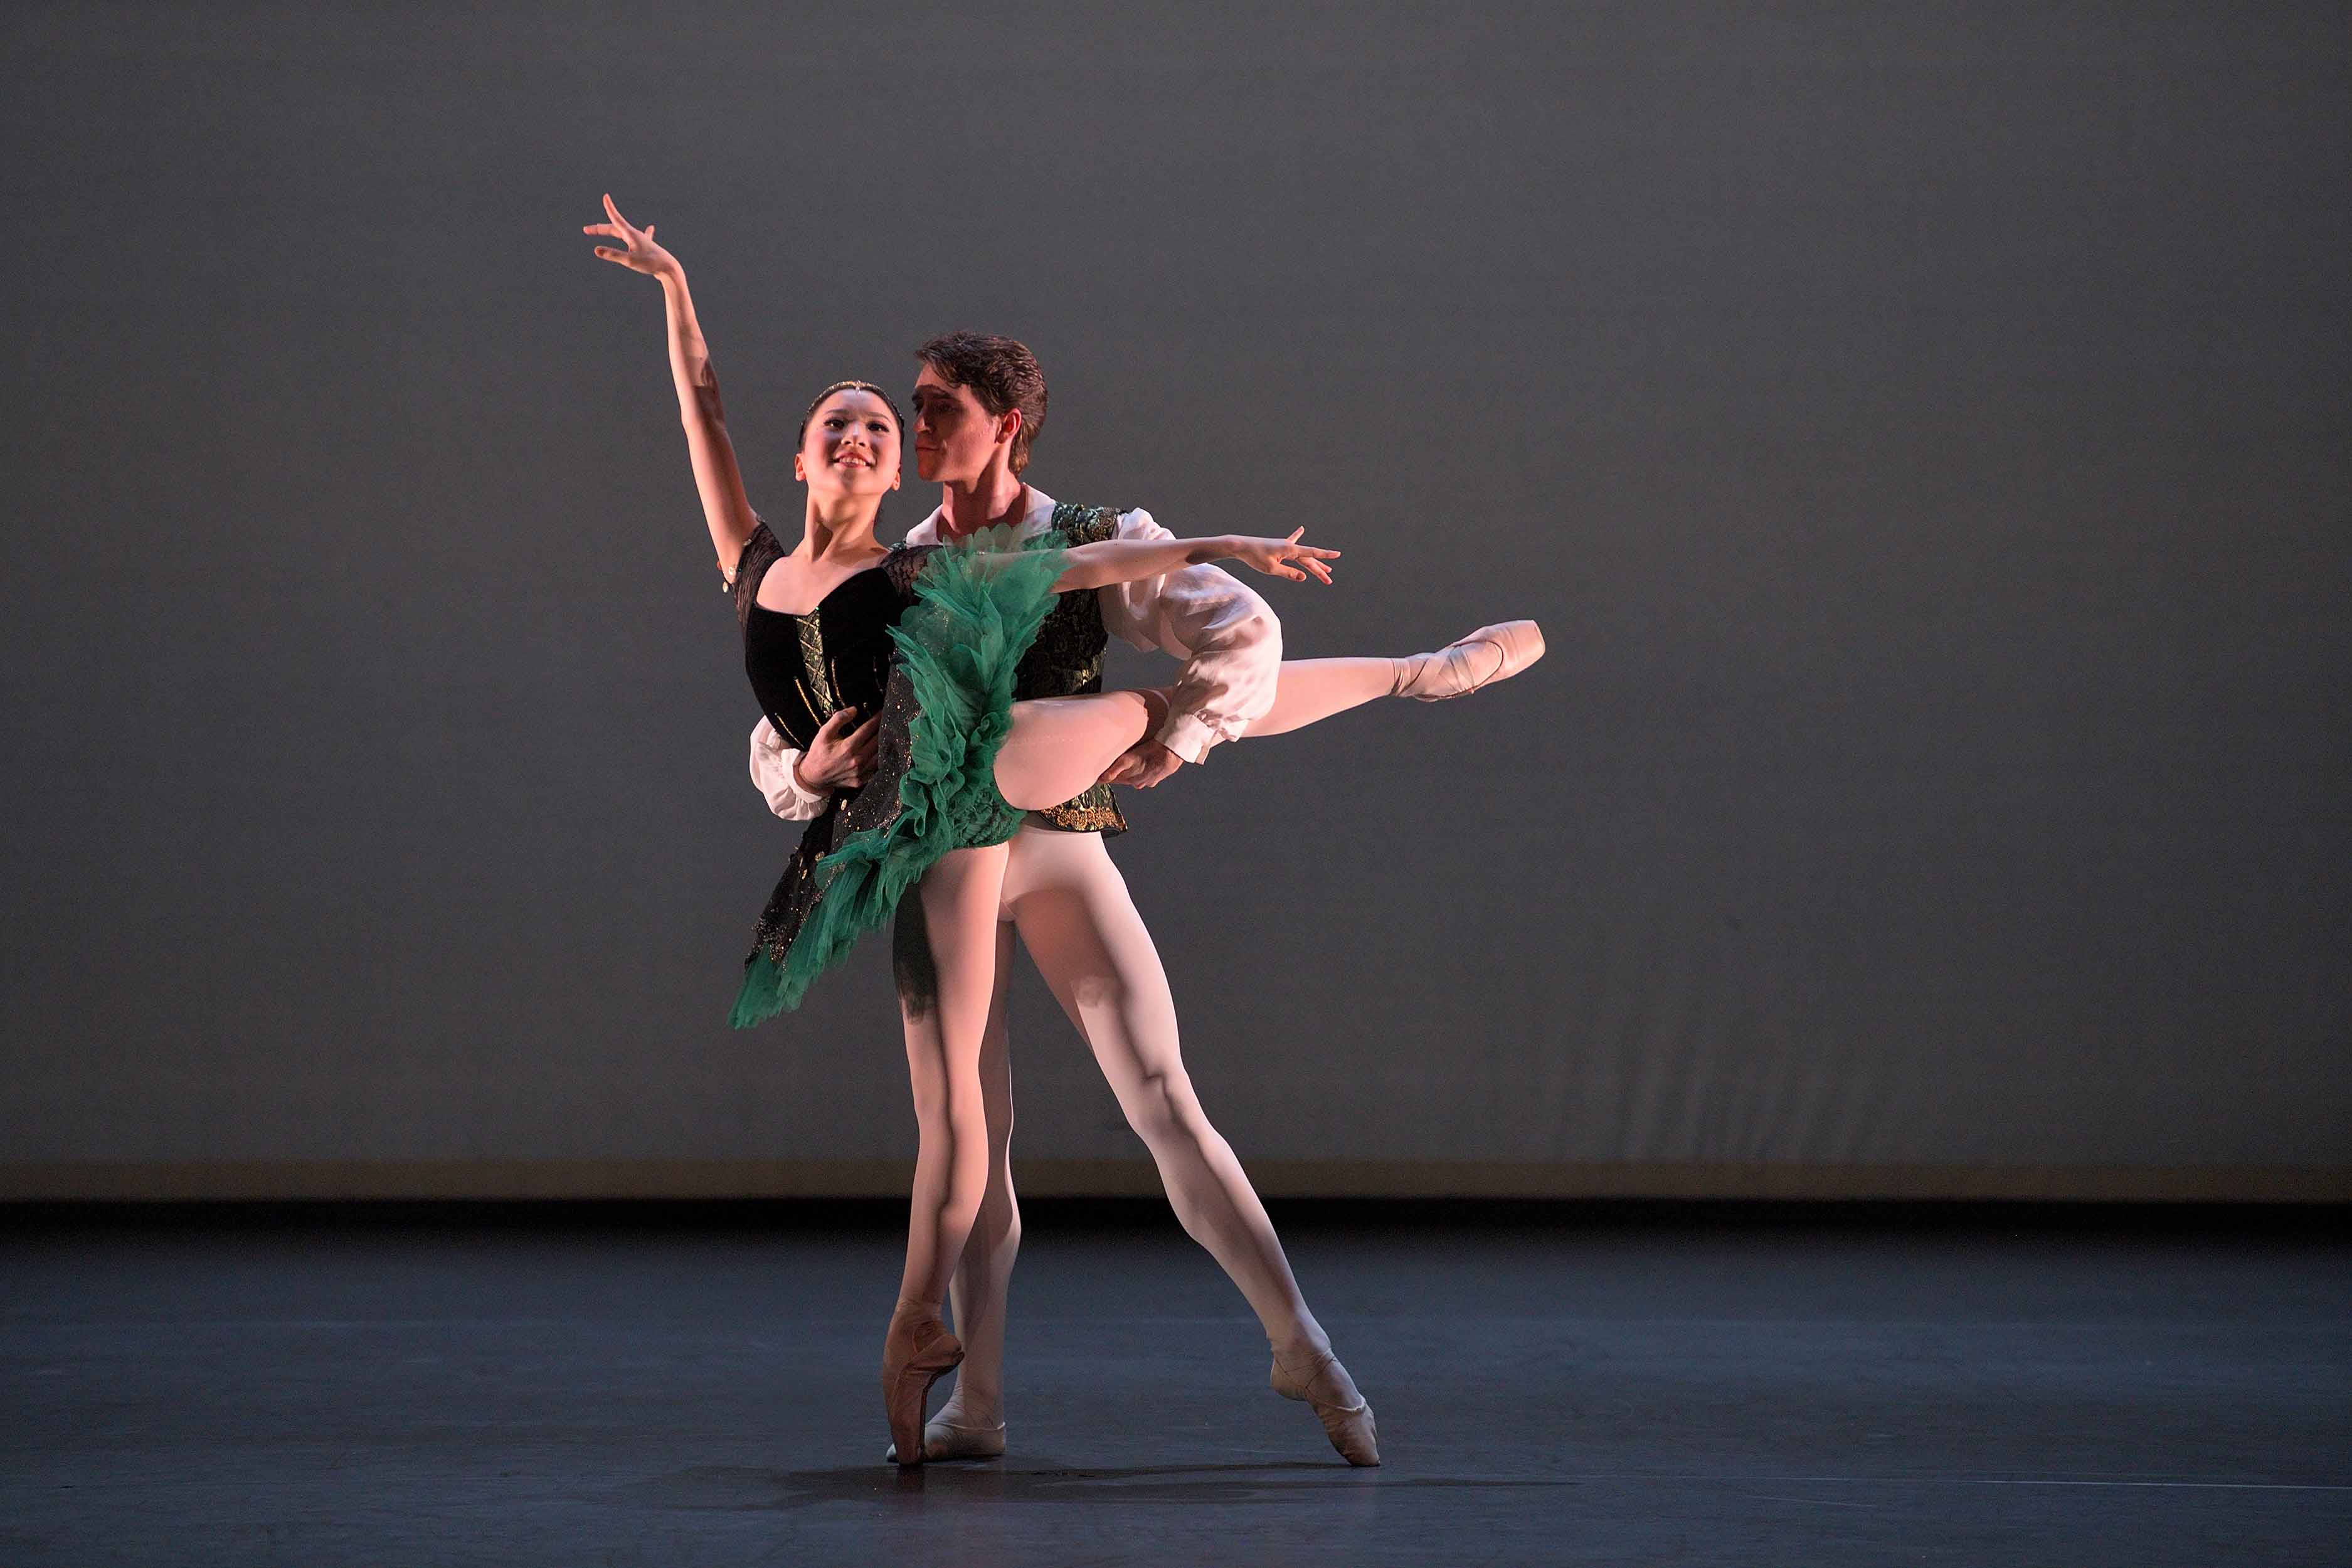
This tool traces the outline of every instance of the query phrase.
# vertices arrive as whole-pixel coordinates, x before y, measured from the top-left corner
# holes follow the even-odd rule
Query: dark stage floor
[[[2231,1565],[2352,1562],[2352,1251],[2337,1214],[1927,1210],[1276,1208],[1301,1280],[1379,1413],[1386,1465],[1353,1471],[1330,1453],[1311,1414],[1265,1388],[1266,1347],[1235,1291],[1160,1210],[1034,1204],[1014,1290],[1008,1458],[903,1473],[886,1466],[875,1369],[898,1268],[898,1215],[865,1205],[817,1225],[797,1209],[13,1212],[0,1266],[0,1564],[386,1564],[1628,1563]]]

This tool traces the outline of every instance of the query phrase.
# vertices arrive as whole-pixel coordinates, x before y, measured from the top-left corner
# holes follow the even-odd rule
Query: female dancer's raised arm
[[[621,247],[595,247],[595,256],[656,279],[661,283],[667,309],[668,353],[695,479],[722,576],[730,578],[758,521],[749,503],[726,425],[719,387],[680,262],[654,240],[655,225],[640,230],[626,223],[608,193],[603,202],[611,222],[583,226],[583,233],[618,239]]]

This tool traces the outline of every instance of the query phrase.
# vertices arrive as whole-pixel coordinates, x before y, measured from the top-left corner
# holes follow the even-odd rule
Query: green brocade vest
[[[1064,593],[1043,624],[1030,649],[1016,668],[1014,697],[1023,700],[1090,694],[1102,690],[1103,655],[1108,639],[1096,592]],[[1118,834],[1128,827],[1108,785],[1097,784],[1059,805],[1035,814],[1064,831]],[[1056,543],[1064,548],[1116,538],[1119,510],[1058,503],[1047,526]]]

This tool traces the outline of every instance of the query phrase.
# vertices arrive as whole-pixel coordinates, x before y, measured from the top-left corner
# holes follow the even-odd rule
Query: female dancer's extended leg
[[[1280,665],[1274,705],[1244,732],[1250,739],[1291,731],[1380,698],[1396,696],[1431,701],[1458,697],[1514,675],[1543,656],[1544,641],[1536,622],[1521,620],[1483,627],[1439,650],[1395,658],[1345,658],[1286,661]],[[1123,752],[1157,728],[1170,698],[1166,691],[1117,691],[1093,696],[1030,700],[1013,704],[1011,731],[995,762],[995,782],[1007,803],[1023,809],[1042,809],[1069,799],[1093,784]]]
[[[1340,658],[1285,661],[1281,664],[1274,705],[1244,731],[1245,739],[1285,733],[1377,699],[1394,696],[1431,701],[1461,696],[1516,674],[1542,657],[1545,646],[1539,628],[1533,621],[1514,621],[1484,627],[1438,650],[1395,658]]]
[[[1244,738],[1256,738],[1286,732],[1393,693],[1405,679],[1408,659],[1382,658],[1335,658],[1306,660],[1285,660],[1280,666],[1274,706],[1244,731]]]
[[[1121,690],[1087,696],[1024,700],[1012,705],[1012,728],[996,758],[994,774],[998,789],[1009,805],[1023,810],[1043,809],[1064,803],[1095,784],[1114,761],[1158,726],[1169,709],[1165,692]]]

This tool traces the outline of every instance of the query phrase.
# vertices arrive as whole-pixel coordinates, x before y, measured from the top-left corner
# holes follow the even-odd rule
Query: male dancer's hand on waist
[[[1152,787],[1171,775],[1183,764],[1183,759],[1164,744],[1153,740],[1145,740],[1121,755],[1101,776],[1099,783],[1142,788]]]
[[[879,713],[859,724],[855,708],[843,708],[826,719],[794,768],[794,782],[808,794],[862,787],[873,768],[878,730]]]

